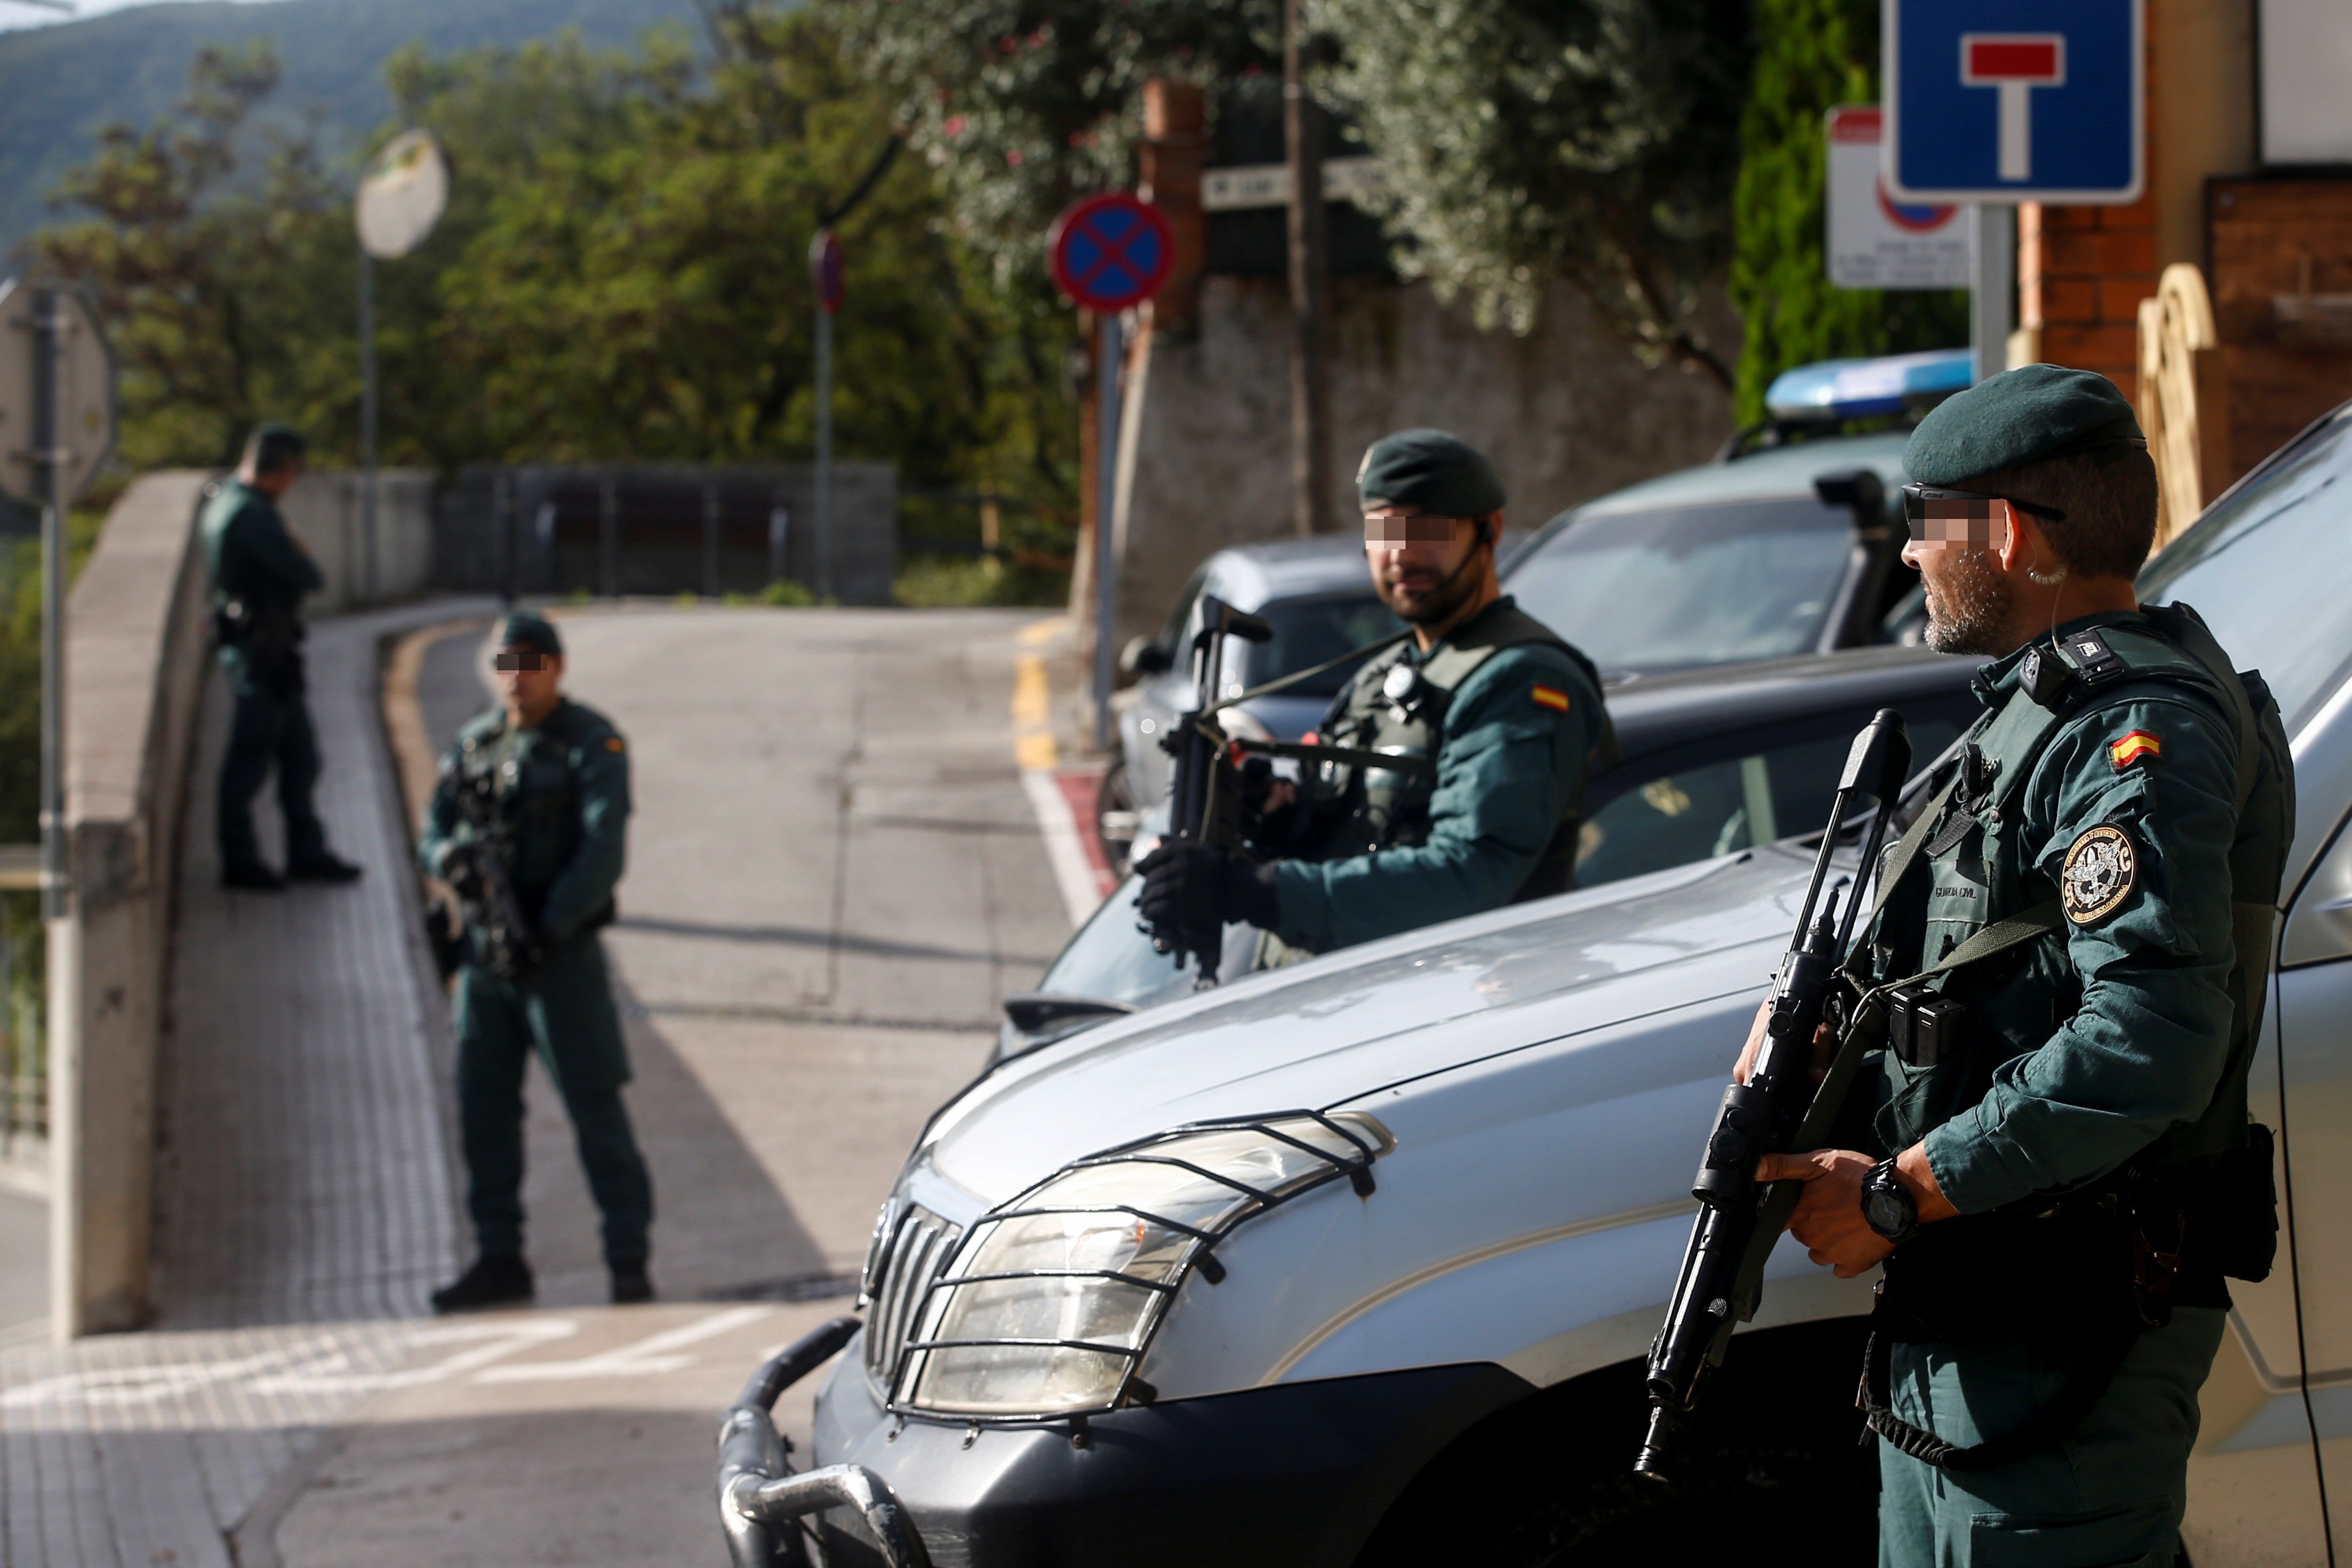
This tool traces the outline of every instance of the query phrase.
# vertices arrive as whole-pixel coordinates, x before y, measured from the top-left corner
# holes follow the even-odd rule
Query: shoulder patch
[[[2062,901],[2067,919],[2076,926],[2087,926],[2113,912],[2130,898],[2137,887],[2137,849],[2128,835],[2116,825],[2103,824],[2084,831],[2066,851],[2059,880]]]
[[[1570,699],[1565,690],[1545,684],[1538,683],[1532,686],[1531,698],[1538,705],[1558,711],[1565,712],[1570,708]]]
[[[625,742],[617,735],[608,735],[605,739],[604,743],[605,749],[613,752],[621,752],[625,750]]]
[[[2117,771],[2128,768],[2144,758],[2155,759],[2162,754],[2162,742],[2156,734],[2143,730],[2135,730],[2109,744],[2108,749],[2112,763]]]

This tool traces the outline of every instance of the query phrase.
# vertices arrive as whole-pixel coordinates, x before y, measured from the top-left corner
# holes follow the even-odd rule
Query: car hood
[[[1324,1109],[1533,1046],[1757,986],[1789,938],[1811,856],[1777,846],[1451,922],[1258,975],[1097,1028],[1008,1062],[944,1109],[927,1131],[909,1167],[912,1197],[958,1218],[1007,1199],[1072,1160],[1190,1121],[1303,1108]],[[1707,960],[1748,944],[1765,947],[1753,967]],[[1686,1064],[1658,1062],[1659,1086],[1687,1077]]]

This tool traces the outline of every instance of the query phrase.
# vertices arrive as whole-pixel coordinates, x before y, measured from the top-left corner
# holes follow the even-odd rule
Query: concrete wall
[[[1336,289],[1332,342],[1334,523],[1355,526],[1354,473],[1365,447],[1389,430],[1423,424],[1450,429],[1488,454],[1505,482],[1512,524],[1531,530],[1572,503],[1707,458],[1731,426],[1728,395],[1698,375],[1643,366],[1571,289],[1555,288],[1529,336],[1479,331],[1463,310],[1443,304],[1425,287],[1344,282]],[[1133,353],[1121,434],[1122,489],[1114,538],[1121,553],[1117,640],[1157,628],[1183,580],[1207,553],[1229,544],[1284,536],[1290,531],[1288,303],[1280,283],[1213,276],[1202,283],[1195,335],[1146,333]],[[1737,343],[1736,327],[1716,332],[1717,342]]]
[[[379,470],[373,595],[367,593],[365,531],[360,475],[347,471],[306,472],[284,498],[280,507],[290,529],[303,541],[327,578],[325,589],[305,601],[306,614],[331,614],[366,603],[397,600],[421,594],[433,580],[435,475],[428,469]]]
[[[136,1327],[147,1319],[156,1061],[181,801],[205,665],[205,584],[193,526],[207,474],[174,470],[141,478],[116,504],[69,599],[66,629],[65,828],[73,889],[66,915],[49,924],[52,1322],[60,1338]]]

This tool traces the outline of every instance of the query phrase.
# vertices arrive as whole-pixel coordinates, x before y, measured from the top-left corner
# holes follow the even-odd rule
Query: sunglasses
[[[1456,518],[1425,515],[1401,516],[1388,513],[1370,513],[1364,518],[1365,538],[1367,548],[1392,548],[1422,544],[1443,545],[1454,540]]]
[[[535,650],[526,649],[504,649],[494,655],[494,668],[499,670],[535,671],[549,668],[549,657]]]
[[[1903,510],[1910,538],[1915,542],[1991,546],[1995,524],[2001,521],[1996,510],[1996,503],[2050,521],[2065,521],[2064,510],[2005,496],[1909,482],[1901,488]]]

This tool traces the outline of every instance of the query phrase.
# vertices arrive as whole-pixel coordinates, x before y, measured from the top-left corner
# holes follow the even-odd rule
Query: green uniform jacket
[[[1577,799],[1606,727],[1601,694],[1584,668],[1559,647],[1530,643],[1496,650],[1454,689],[1438,734],[1428,831],[1423,841],[1320,862],[1285,859],[1275,864],[1278,937],[1291,945],[1321,952],[1503,906],[1517,893]],[[1443,639],[1425,655],[1408,643],[1404,658],[1423,664],[1447,647]]]
[[[323,586],[323,578],[314,561],[298,545],[270,496],[233,479],[222,484],[205,504],[201,516],[200,533],[211,590],[217,600],[237,599],[260,615],[291,621],[298,616],[302,596]]]
[[[504,710],[493,710],[467,724],[446,754],[417,855],[427,874],[441,875],[448,851],[467,835],[454,791],[455,778],[494,768],[499,772],[499,796],[509,829],[509,869],[519,899],[549,950],[593,931],[612,918],[613,894],[625,865],[625,825],[631,807],[626,743],[610,721],[593,710],[566,699],[537,727],[509,733]]]
[[[1882,1142],[1905,1144],[1924,1127],[1925,1153],[1941,1190],[1963,1215],[2081,1186],[2117,1169],[2177,1125],[2199,1121],[2221,1083],[2233,1030],[2232,844],[2239,837],[2237,729],[2216,694],[2179,680],[2132,678],[2092,694],[2060,721],[1993,829],[2005,845],[1989,862],[1967,840],[1933,861],[1921,949],[1891,957],[1923,968],[1984,921],[2038,902],[2063,885],[2069,853],[2103,825],[2128,834],[2136,868],[2128,891],[2109,910],[2082,904],[2095,865],[2077,879],[2062,929],[2030,944],[2017,960],[1988,963],[1955,974],[1945,994],[1965,1003],[1976,1038],[2008,1042],[1969,1069],[1957,1062],[1917,1070],[1888,1058],[1877,1124]],[[2285,743],[2273,711],[2256,730],[2263,757],[2248,811],[2277,819],[2253,824],[2282,847],[2292,836],[2294,796]],[[1991,719],[2018,687],[2024,649],[1988,668],[1978,685]],[[2147,631],[2147,616],[2113,613],[2071,625]],[[2252,903],[2275,902],[2275,886],[2237,893]]]

